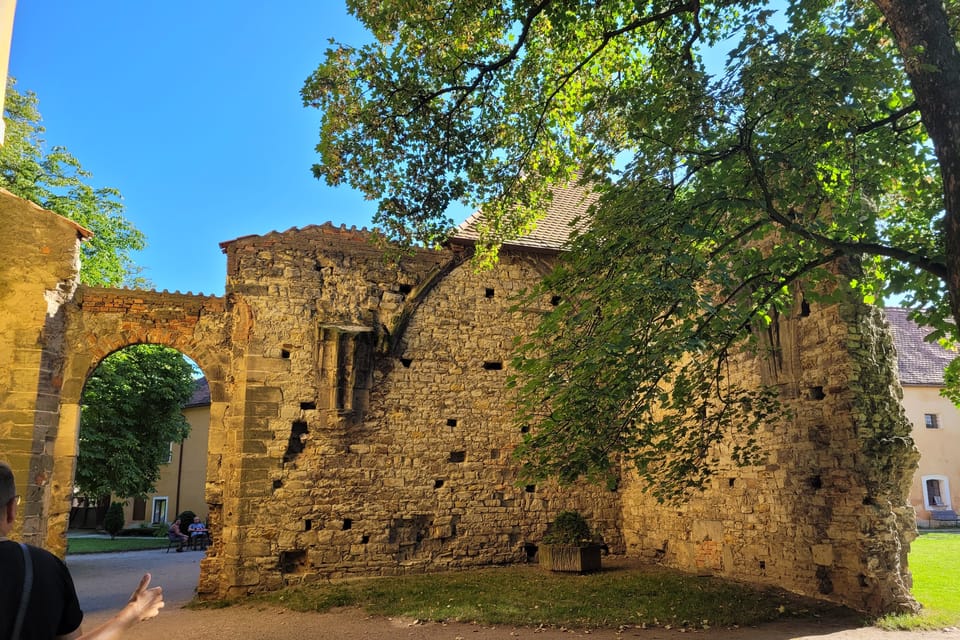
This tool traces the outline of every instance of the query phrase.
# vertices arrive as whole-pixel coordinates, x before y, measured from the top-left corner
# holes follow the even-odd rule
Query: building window
[[[928,413],[924,415],[925,427],[929,429],[938,429],[939,425],[938,414],[932,414]]]
[[[171,463],[173,458],[173,454],[174,442],[171,441],[169,444],[168,454],[163,464],[167,464]]]
[[[146,500],[142,498],[134,498],[133,505],[132,515],[131,519],[135,521],[141,521],[145,520],[146,506]]]
[[[159,523],[167,521],[167,509],[168,501],[167,497],[153,497],[152,519],[152,523]]]
[[[948,480],[946,476],[924,476],[922,479],[922,484],[924,496],[924,503],[929,509],[946,508],[950,507],[950,493]]]

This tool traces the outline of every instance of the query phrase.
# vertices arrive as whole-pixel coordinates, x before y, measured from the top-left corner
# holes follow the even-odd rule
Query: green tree
[[[95,187],[90,184],[91,175],[82,168],[79,161],[62,146],[54,146],[47,150],[36,96],[33,92],[19,93],[12,78],[8,82],[5,108],[6,138],[0,149],[0,187],[70,219],[93,232],[94,236],[81,245],[81,281],[86,284],[106,286],[141,286],[145,284],[130,254],[145,247],[144,237],[123,214],[124,210],[120,193],[116,188]]]
[[[869,303],[896,292],[943,336],[960,338],[960,55],[957,46],[960,4],[953,0],[788,0],[782,3],[753,1],[513,0],[509,2],[417,0],[347,1],[376,39],[361,48],[335,42],[301,91],[305,104],[323,110],[315,175],[331,184],[347,183],[379,202],[377,221],[392,239],[432,243],[449,229],[448,207],[455,201],[483,207],[486,222],[477,255],[480,265],[495,260],[498,242],[523,232],[543,212],[554,186],[575,178],[601,192],[588,230],[575,239],[561,267],[545,281],[545,290],[564,293],[564,301],[546,317],[533,345],[518,355],[525,419],[539,424],[524,447],[531,471],[565,477],[609,473],[615,454],[630,455],[650,487],[664,497],[698,485],[710,474],[710,447],[733,428],[741,429],[733,455],[744,463],[754,458],[751,430],[778,406],[769,393],[733,388],[723,374],[730,355],[778,313],[852,291]]]
[[[183,441],[189,434],[190,427],[181,410],[194,390],[193,369],[183,356],[175,350],[154,345],[136,345],[116,352],[104,359],[87,381],[82,397],[79,453],[75,481],[81,492],[91,496],[113,495],[123,499],[145,495],[154,491],[154,484],[159,477],[160,465],[168,460],[170,443]]]
[[[122,503],[117,502],[111,502],[108,508],[104,521],[104,528],[110,535],[112,540],[122,530],[125,524],[125,520]]]

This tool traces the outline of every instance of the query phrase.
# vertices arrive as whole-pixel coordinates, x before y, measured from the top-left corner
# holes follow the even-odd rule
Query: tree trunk
[[[950,30],[947,16],[941,0],[873,0],[884,15],[898,45],[926,130],[932,141],[940,165],[944,194],[945,219],[943,231],[945,239],[947,282],[952,316],[960,327],[960,55]]]

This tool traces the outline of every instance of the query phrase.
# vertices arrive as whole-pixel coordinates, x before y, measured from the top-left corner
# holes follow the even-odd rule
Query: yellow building
[[[899,375],[903,391],[903,406],[913,426],[913,437],[921,456],[911,489],[910,501],[916,511],[918,526],[924,528],[931,526],[931,513],[939,511],[957,510],[960,505],[960,410],[949,400],[939,395],[944,383],[944,367],[958,355],[934,343],[925,342],[924,338],[932,330],[917,325],[907,318],[907,309],[887,308],[886,315],[892,329],[897,352]],[[933,522],[934,527],[941,523]]]
[[[128,528],[143,523],[173,522],[177,514],[187,510],[193,511],[206,523],[207,517],[205,486],[210,410],[210,393],[206,378],[199,378],[193,395],[182,411],[191,426],[190,436],[181,444],[170,443],[170,460],[161,467],[160,477],[156,485],[157,491],[145,499],[134,499],[125,506],[125,518]]]

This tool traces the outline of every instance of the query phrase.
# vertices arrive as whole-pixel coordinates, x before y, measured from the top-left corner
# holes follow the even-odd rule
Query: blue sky
[[[347,188],[332,189],[311,176],[320,121],[319,111],[302,107],[298,92],[304,80],[320,62],[331,37],[350,44],[361,44],[370,38],[346,10],[342,0],[274,0],[268,3],[204,2],[142,2],[126,0],[21,0],[17,7],[9,70],[20,90],[36,92],[48,143],[66,146],[93,175],[93,185],[117,187],[123,194],[127,217],[147,236],[149,247],[134,258],[159,290],[223,294],[226,262],[218,243],[238,237],[327,222],[369,227],[375,206]]]

